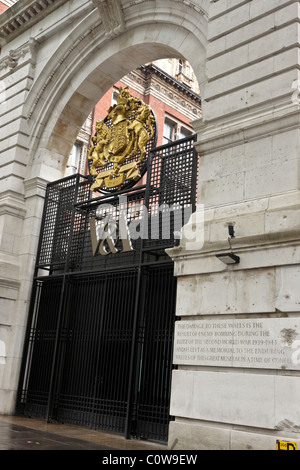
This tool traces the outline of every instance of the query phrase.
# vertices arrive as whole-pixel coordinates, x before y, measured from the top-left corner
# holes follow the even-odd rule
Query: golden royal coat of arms
[[[135,184],[142,176],[146,170],[146,159],[149,145],[153,146],[156,142],[156,121],[153,113],[150,107],[137,98],[130,96],[128,88],[120,88],[117,103],[109,108],[107,117],[102,121],[97,121],[96,126],[96,132],[92,139],[88,157],[89,161],[89,170],[93,180],[91,187],[91,191],[104,191],[119,190],[125,187]]]

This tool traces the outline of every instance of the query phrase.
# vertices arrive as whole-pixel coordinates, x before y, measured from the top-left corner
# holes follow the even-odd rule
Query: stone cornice
[[[6,191],[1,195],[0,202],[0,215],[8,215],[19,218],[23,219],[25,217],[26,211],[24,203],[24,199],[22,195],[17,194],[12,191]]]
[[[31,178],[24,181],[25,193],[25,199],[29,197],[35,196],[39,196],[44,197],[46,191],[47,185],[50,182],[40,177],[33,177],[35,178]]]
[[[191,101],[191,96],[181,85],[176,79],[169,81],[165,80],[165,74],[161,69],[162,75],[155,73],[151,66],[143,66],[138,69],[129,73],[129,74],[122,78],[122,80],[126,85],[135,89],[143,95],[145,92],[145,97],[149,94],[175,109],[184,115],[189,119],[194,121],[197,117],[201,116],[201,97],[194,93]],[[154,68],[158,71],[157,67]]]
[[[175,2],[180,4],[181,3],[188,7],[192,9],[196,12],[201,14],[201,16],[206,17],[208,20],[208,8],[205,9],[202,1],[200,5],[199,0],[194,1],[188,0],[172,0]],[[152,0],[123,0],[123,2],[122,2],[124,10],[133,6],[140,5],[138,4],[144,3]],[[209,2],[206,2],[208,7],[209,6]],[[216,1],[214,0],[209,0],[212,1]]]
[[[298,128],[300,124],[299,105],[291,103],[290,96],[282,102],[268,102],[264,107],[245,114],[239,114],[235,116],[225,117],[217,121],[207,122],[201,119],[197,120],[192,123],[198,138],[195,144],[197,151],[202,155],[221,150],[245,143],[263,138],[278,133],[278,128],[283,132],[293,129]]]
[[[21,33],[30,28],[46,15],[69,1],[67,0],[19,0],[16,4],[12,6],[0,15],[0,50],[3,45],[8,43]],[[91,0],[91,4],[98,8],[101,19],[105,28],[107,37],[113,37],[117,35],[125,29],[125,23],[124,10],[138,4],[143,3],[148,0],[133,0],[122,2],[119,0]],[[182,3],[206,18],[207,14],[203,8],[197,2],[188,0],[173,0],[177,3]]]
[[[185,84],[175,78],[152,63],[151,65],[147,65],[141,66],[141,70],[142,70],[147,74],[155,74],[157,75],[169,84],[176,88],[182,93],[186,94],[190,99],[194,100],[199,104],[201,104],[201,97]]]
[[[59,7],[64,4],[68,0],[20,0],[15,4],[0,15],[0,47],[9,42],[22,32],[30,28],[41,19],[41,16],[48,14]]]
[[[276,233],[269,236],[264,236],[250,237],[239,242],[234,248],[233,252],[242,259],[239,264],[228,266],[223,264],[215,255],[228,252],[228,242],[218,243],[206,246],[201,250],[190,251],[178,247],[167,249],[166,252],[170,258],[174,261],[174,276],[179,277],[203,274],[210,274],[227,271],[242,271],[255,269],[272,268],[289,265],[298,265],[297,256],[300,252],[300,240],[299,231],[295,231],[286,233]]]

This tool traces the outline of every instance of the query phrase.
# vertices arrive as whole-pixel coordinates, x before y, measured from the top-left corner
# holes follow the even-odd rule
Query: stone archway
[[[82,57],[78,51],[74,51],[65,59],[73,65],[66,71],[62,67],[56,70],[57,62],[51,63],[45,75],[54,75],[52,79],[41,92],[33,90],[33,99],[37,95],[36,101],[31,106],[32,119],[31,136],[30,161],[27,176],[30,180],[32,172],[36,174],[34,169],[36,162],[40,160],[40,156],[43,152],[43,165],[52,167],[54,162],[59,175],[64,158],[68,156],[74,141],[82,124],[93,107],[110,87],[124,75],[139,66],[150,61],[168,57],[187,57],[187,49],[198,50],[197,61],[194,56],[189,54],[189,61],[197,72],[197,77],[202,85],[205,80],[205,68],[201,66],[205,63],[205,46],[195,35],[190,33],[184,27],[164,23],[151,25],[151,32],[144,26],[137,26],[133,31],[125,32],[122,35],[99,47],[98,43],[88,48],[86,57]],[[54,54],[59,57],[61,50]],[[38,115],[38,121],[36,121],[34,114]],[[60,83],[59,87],[55,87],[55,83]],[[52,97],[50,101],[44,95]],[[200,66],[197,64],[200,56]]]
[[[0,337],[6,340],[5,364],[0,364],[0,413],[12,413],[14,406],[35,256],[46,182],[60,177],[63,163],[77,130],[95,103],[117,78],[134,66],[169,54],[190,61],[200,84],[204,119],[193,123],[197,136],[196,148],[201,155],[199,174],[199,202],[205,202],[205,243],[202,249],[190,251],[182,244],[169,252],[174,260],[180,291],[177,311],[191,329],[200,321],[209,328],[224,326],[229,330],[233,322],[270,336],[272,341],[282,341],[279,331],[300,330],[299,319],[300,244],[299,239],[299,53],[298,2],[287,0],[239,0],[232,2],[221,0],[20,0],[0,17],[0,59],[1,99],[6,96],[0,111],[1,192],[0,197],[0,270],[1,306]],[[172,414],[178,418],[171,424],[170,443],[171,448],[240,449],[275,449],[276,440],[288,436],[299,441],[299,361],[281,363],[276,351],[266,348],[261,364],[251,350],[239,357],[232,351],[230,362],[212,355],[212,350],[204,348],[210,359],[199,357],[174,372],[172,390]],[[240,265],[226,266],[215,255],[228,250],[228,222],[234,223],[235,233],[234,248],[241,260]],[[253,365],[247,366],[248,356]]]
[[[187,59],[191,64],[201,86],[205,81],[205,67],[209,1],[187,2],[163,0],[127,2],[94,0],[80,1],[59,0],[55,2],[42,1],[33,7],[33,3],[20,0],[3,15],[0,22],[0,38],[2,47],[0,63],[6,101],[4,132],[7,137],[1,141],[1,150],[7,149],[5,154],[13,169],[6,181],[1,197],[3,223],[0,258],[4,267],[0,274],[4,286],[3,295],[11,317],[6,320],[6,365],[1,364],[0,403],[0,413],[12,413],[14,408],[31,287],[45,189],[47,182],[58,179],[62,176],[62,170],[78,131],[95,104],[114,83],[132,69],[149,61],[172,56]],[[13,236],[14,244],[7,243]]]

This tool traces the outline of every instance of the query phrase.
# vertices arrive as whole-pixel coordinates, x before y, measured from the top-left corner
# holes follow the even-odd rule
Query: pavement
[[[168,451],[168,446],[153,442],[136,440],[133,439],[127,440],[122,436],[117,434],[103,432],[99,430],[93,430],[79,426],[53,423],[48,423],[42,420],[22,417],[10,416],[0,416],[0,450],[16,450],[20,451],[25,450],[79,450],[83,451],[88,450],[113,452],[116,451],[145,451],[147,452]]]

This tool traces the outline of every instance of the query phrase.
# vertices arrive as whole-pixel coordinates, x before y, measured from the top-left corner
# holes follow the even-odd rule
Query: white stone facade
[[[300,318],[299,283],[299,202],[299,2],[287,0],[220,0],[216,1],[202,0],[125,0],[109,2],[98,0],[20,0],[0,16],[0,159],[0,413],[13,413],[16,395],[45,187],[48,182],[62,177],[77,132],[101,96],[119,79],[142,64],[167,57],[185,59],[192,65],[199,82],[203,103],[203,118],[194,123],[200,160],[198,202],[205,207],[205,241],[200,250],[188,250],[184,236],[181,245],[168,252],[175,262],[175,273],[178,278],[178,314],[182,320],[256,319]],[[170,424],[169,446],[175,449],[275,449],[276,438],[300,442],[300,370],[245,368],[198,365],[180,365],[173,375],[171,412],[176,418]],[[214,255],[228,250],[228,222],[234,223],[236,238],[232,240],[233,249],[240,257],[241,263],[227,268]]]
[[[192,252],[182,247],[169,251],[175,262],[175,271],[178,278],[177,314],[184,320],[219,322],[224,319],[246,322],[268,321],[276,328],[284,318],[297,325],[293,353],[295,359],[291,367],[278,368],[271,362],[276,351],[265,340],[264,361],[270,361],[268,368],[258,363],[250,367],[234,367],[216,354],[210,340],[203,349],[206,353],[213,351],[206,366],[201,358],[196,365],[180,365],[173,375],[171,413],[178,417],[170,425],[169,444],[176,449],[189,447],[204,449],[276,449],[276,439],[299,441],[300,408],[297,388],[300,382],[299,345],[299,257],[299,101],[298,97],[299,83],[297,39],[298,34],[299,3],[275,1],[234,2],[234,7],[228,11],[228,2],[220,0],[211,4],[209,26],[206,69],[208,82],[204,88],[203,105],[203,121],[193,123],[198,136],[197,148],[200,154],[199,184],[198,201],[205,205],[205,242],[201,250]],[[235,238],[231,240],[234,252],[240,257],[240,264],[225,266],[215,255],[229,250],[228,237],[228,223],[234,223]],[[249,340],[249,358],[255,360],[258,349],[253,348],[254,340]],[[245,329],[243,334],[252,334],[254,329]],[[281,346],[279,334],[275,343]]]

